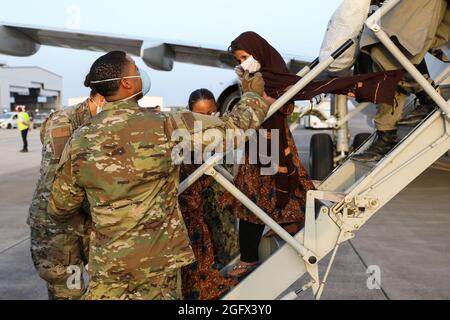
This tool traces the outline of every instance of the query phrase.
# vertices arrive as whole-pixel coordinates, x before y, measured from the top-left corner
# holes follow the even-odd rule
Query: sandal
[[[242,264],[242,262],[241,262],[234,266],[233,266],[231,270],[227,272],[227,275],[232,278],[236,278],[241,279],[247,276],[252,272],[258,267],[259,263],[247,264]],[[232,274],[234,273],[233,272],[239,271],[240,272]]]

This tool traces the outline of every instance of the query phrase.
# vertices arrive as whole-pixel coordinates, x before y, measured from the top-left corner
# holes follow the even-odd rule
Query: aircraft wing
[[[41,45],[84,50],[104,52],[115,50],[121,50],[142,58],[147,65],[154,69],[164,71],[172,71],[174,62],[230,69],[237,64],[225,47],[198,44],[179,41],[170,41],[154,39],[142,39],[119,35],[113,35],[73,30],[31,26],[11,23],[0,23],[0,53],[9,55],[26,57],[35,54],[39,50]],[[295,65],[296,69],[309,64],[309,60],[290,56],[287,60],[290,65]]]

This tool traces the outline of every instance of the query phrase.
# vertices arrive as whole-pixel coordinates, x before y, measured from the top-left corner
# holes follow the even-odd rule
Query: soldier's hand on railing
[[[247,71],[246,71],[243,76],[241,81],[241,85],[243,93],[250,92],[256,93],[262,97],[264,93],[264,89],[265,85],[262,74],[258,72],[252,75]]]

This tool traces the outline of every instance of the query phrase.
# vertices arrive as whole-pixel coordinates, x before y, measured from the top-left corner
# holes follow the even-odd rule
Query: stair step
[[[412,130],[422,130],[412,134],[402,141],[395,153],[391,152],[381,162],[363,163],[348,160],[331,174],[317,189],[330,192],[343,192],[347,194],[351,192],[356,196],[359,191],[371,188],[371,193],[380,201],[377,206],[365,208],[364,214],[359,217],[358,225],[355,230],[359,230],[369,219],[427,168],[443,156],[446,151],[450,149],[450,138],[446,133],[450,125],[450,120],[442,118],[440,114],[434,113],[421,127]],[[223,299],[241,299],[245,300],[254,299],[275,299],[307,272],[305,263],[293,248],[285,244],[227,295]],[[330,214],[321,212],[316,220],[316,241],[314,250],[319,262],[334,249],[341,230]],[[304,243],[304,230],[295,236],[300,243]],[[367,179],[367,174],[375,174],[371,179]],[[323,204],[330,208],[327,204]]]

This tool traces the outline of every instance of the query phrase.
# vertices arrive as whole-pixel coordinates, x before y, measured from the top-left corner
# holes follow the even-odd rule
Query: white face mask
[[[255,73],[261,70],[261,64],[252,56],[251,56],[248,58],[240,65],[241,67],[244,71],[248,71],[250,73]]]
[[[92,103],[96,106],[96,115],[100,114],[99,113],[103,111],[103,106],[101,106],[98,104],[97,104],[95,100],[91,98],[92,99],[90,99]]]

